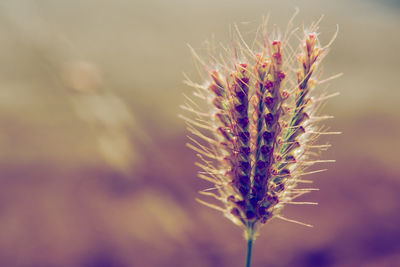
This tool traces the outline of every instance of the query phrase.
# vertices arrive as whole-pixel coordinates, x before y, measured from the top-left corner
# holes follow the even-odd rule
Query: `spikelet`
[[[238,30],[233,35],[233,49],[223,48],[224,55],[210,55],[210,61],[206,63],[192,50],[195,58],[207,76],[205,84],[197,84],[187,79],[186,84],[194,88],[194,97],[200,100],[201,104],[188,97],[183,109],[191,113],[192,117],[183,117],[187,123],[191,142],[188,146],[198,153],[200,161],[197,165],[202,169],[198,177],[213,183],[213,187],[199,193],[220,200],[220,205],[199,200],[203,204],[221,211],[232,221],[245,229],[246,239],[253,238],[259,226],[274,218],[300,223],[282,216],[281,211],[285,204],[316,204],[312,202],[295,202],[295,198],[317,189],[300,186],[310,181],[302,179],[306,175],[324,170],[305,171],[311,166],[318,163],[332,161],[317,159],[319,151],[326,149],[329,145],[314,145],[320,134],[337,134],[333,132],[326,132],[316,123],[332,117],[317,115],[323,101],[332,96],[324,95],[318,85],[328,80],[320,81],[319,65],[326,54],[329,44],[323,48],[318,41],[318,23],[312,25],[298,36],[296,30],[289,26],[282,38],[277,30],[267,33],[266,22],[260,29],[252,48],[245,43]],[[296,47],[291,43],[292,38],[301,43]]]

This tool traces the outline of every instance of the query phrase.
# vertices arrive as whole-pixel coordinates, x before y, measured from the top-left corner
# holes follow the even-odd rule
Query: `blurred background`
[[[343,72],[345,76],[330,82],[329,91],[342,94],[327,103],[325,112],[336,117],[328,123],[332,131],[343,131],[342,135],[328,138],[333,147],[321,156],[326,159],[337,159],[337,163],[320,166],[330,168],[328,172],[313,175],[314,183],[320,190],[302,199],[320,202],[318,206],[298,206],[285,208],[284,216],[313,224],[311,228],[276,220],[263,227],[254,247],[253,266],[400,266],[400,165],[398,153],[400,146],[400,93],[398,80],[400,72],[400,4],[398,0],[331,1],[319,0],[250,1],[140,0],[75,0],[63,1],[41,0],[1,0],[0,8],[0,266],[85,266],[89,267],[162,266],[244,266],[245,246],[241,230],[217,212],[196,203],[197,191],[210,186],[196,177],[195,154],[184,146],[187,141],[184,123],[178,118],[179,106],[191,89],[182,83],[184,71],[196,81],[200,82],[187,42],[205,57],[203,42],[215,35],[218,41],[229,43],[229,25],[235,23],[244,28],[244,38],[251,38],[263,15],[270,14],[270,21],[284,29],[295,8],[301,8],[295,24],[309,24],[325,14],[320,28],[322,43],[327,43],[336,30],[336,23],[340,26],[339,34],[324,64],[325,77]]]

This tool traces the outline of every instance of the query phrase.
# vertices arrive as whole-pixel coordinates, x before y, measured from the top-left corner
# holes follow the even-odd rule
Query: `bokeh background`
[[[253,266],[400,266],[400,163],[398,153],[400,149],[400,92],[399,88],[400,60],[400,4],[398,0],[331,1],[189,0],[68,0],[1,0],[0,8],[0,266],[85,266],[89,267],[162,266],[244,266],[245,246],[241,230],[217,213],[195,202],[198,191],[209,185],[196,177],[195,154],[184,146],[187,140],[184,123],[178,118],[179,106],[190,89],[182,83],[184,71],[196,80],[198,76],[187,46],[188,42],[204,56],[202,43],[214,35],[221,42],[229,42],[228,28],[234,23],[244,28],[243,35],[250,38],[263,15],[270,14],[271,20],[283,29],[297,6],[301,10],[295,22],[308,24],[325,15],[320,27],[322,43],[327,42],[336,30],[336,23],[340,26],[339,34],[324,64],[326,77],[343,71],[344,76],[331,82],[330,92],[341,92],[340,96],[331,100],[325,108],[325,113],[334,115],[335,119],[328,122],[332,130],[343,131],[342,135],[328,138],[333,147],[322,156],[327,159],[336,158],[337,164],[321,165],[330,171],[312,176],[319,190],[303,199],[320,202],[318,206],[297,206],[284,209],[285,216],[316,225],[311,228],[276,220],[263,227],[254,249]]]

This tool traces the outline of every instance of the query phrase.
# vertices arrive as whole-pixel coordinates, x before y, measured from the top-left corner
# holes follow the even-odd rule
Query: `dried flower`
[[[195,89],[194,96],[206,102],[207,107],[203,109],[189,97],[182,108],[194,114],[194,118],[182,117],[186,120],[190,133],[197,138],[189,137],[192,142],[188,146],[197,152],[201,162],[196,164],[202,169],[198,176],[214,184],[213,188],[199,192],[220,201],[222,205],[215,204],[199,200],[203,204],[221,211],[228,218],[236,224],[244,228],[250,254],[252,242],[259,226],[274,218],[300,223],[282,216],[281,211],[285,204],[316,204],[311,202],[294,202],[295,199],[315,189],[299,186],[309,181],[302,179],[307,174],[323,171],[317,170],[306,173],[305,169],[319,162],[331,162],[331,160],[315,160],[319,150],[325,150],[329,145],[314,145],[315,140],[322,134],[332,134],[317,126],[316,123],[332,117],[316,115],[322,102],[333,95],[323,95],[317,86],[330,79],[322,81],[318,79],[320,73],[318,68],[327,51],[328,46],[322,47],[318,41],[317,23],[312,25],[300,36],[296,36],[297,32],[289,27],[282,39],[276,30],[269,35],[265,23],[261,28],[261,33],[254,43],[255,49],[246,44],[236,27],[233,49],[224,48],[225,55],[211,56],[210,62],[206,63],[194,52],[195,58],[205,69],[208,77],[204,85],[196,84],[188,79],[186,83]],[[294,35],[301,41],[297,48],[292,48],[291,40]],[[248,253],[248,265],[251,260]]]

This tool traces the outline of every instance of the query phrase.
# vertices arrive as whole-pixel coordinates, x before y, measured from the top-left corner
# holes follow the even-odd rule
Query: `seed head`
[[[248,229],[253,229],[273,218],[279,218],[295,222],[281,216],[281,210],[285,204],[315,204],[293,201],[298,197],[316,189],[299,186],[307,181],[302,178],[307,174],[320,171],[305,172],[306,168],[326,160],[315,160],[318,150],[326,149],[329,145],[313,145],[319,135],[327,133],[315,123],[330,117],[316,115],[323,100],[330,97],[323,94],[318,87],[323,81],[317,80],[320,75],[319,67],[328,47],[321,47],[318,39],[317,24],[312,24],[309,31],[304,31],[300,37],[293,38],[296,31],[286,30],[292,34],[285,34],[282,39],[276,30],[269,34],[265,26],[261,27],[261,33],[256,39],[254,48],[250,48],[244,41],[238,30],[233,37],[233,49],[224,48],[225,54],[216,56],[210,56],[210,61],[206,63],[193,51],[194,56],[203,67],[206,73],[206,82],[202,85],[186,80],[187,84],[195,89],[194,96],[205,103],[206,108],[202,110],[201,106],[189,97],[183,108],[193,114],[194,118],[184,118],[192,135],[189,146],[198,153],[200,161],[197,165],[202,169],[198,176],[213,183],[213,187],[199,193],[210,196],[220,201],[220,205],[198,200],[203,204],[222,211],[224,215],[235,223]],[[290,39],[295,39],[300,43],[294,45]]]

